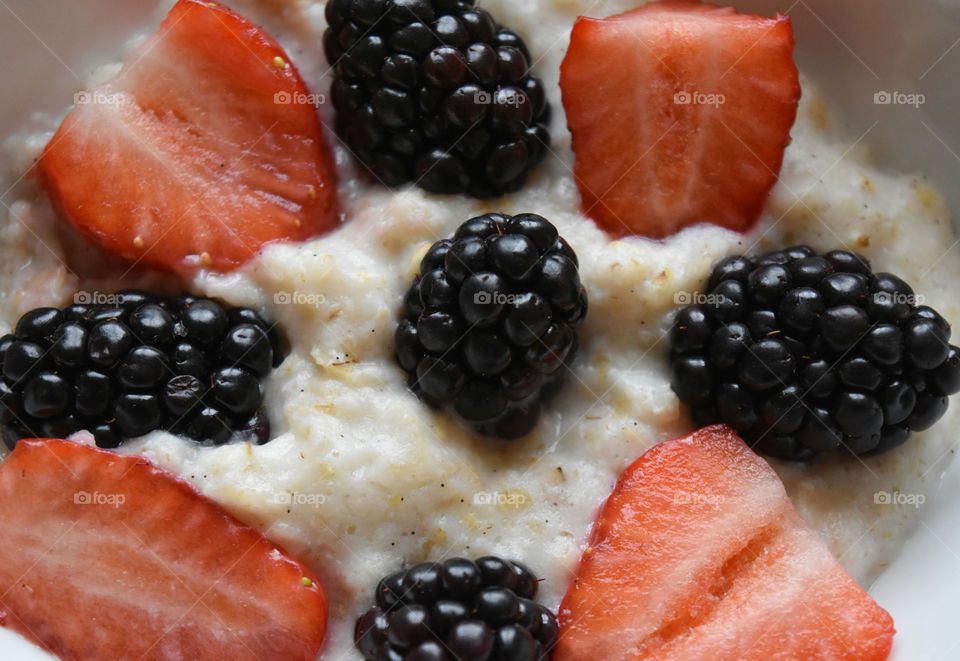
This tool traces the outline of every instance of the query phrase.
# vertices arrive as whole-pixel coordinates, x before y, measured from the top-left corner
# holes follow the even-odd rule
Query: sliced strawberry
[[[694,223],[709,222],[743,232],[755,223],[779,172],[800,95],[798,73],[792,58],[794,40],[790,19],[779,14],[773,19],[737,14],[734,9],[688,0],[665,0],[601,20],[580,17],[575,24],[560,75],[564,106],[576,156],[575,173],[585,213],[612,235],[638,234],[660,239]]]
[[[0,604],[3,624],[17,630],[65,659],[314,659],[324,636],[327,613],[326,595],[313,574],[256,531],[245,526],[183,482],[138,457],[124,456],[64,440],[22,440],[0,467],[0,558]]]
[[[561,634],[553,661],[614,661],[654,659],[676,661],[757,661],[813,659],[872,661],[887,658],[894,633],[892,618],[858,586],[794,510],[776,473],[726,426],[718,425],[652,448],[624,472],[596,521],[592,536],[559,612]]]
[[[334,170],[309,91],[281,47],[259,28],[221,4],[194,0],[180,0],[157,31],[131,54],[116,77],[81,96],[43,152],[41,164],[42,177],[59,212],[88,239],[125,258],[183,272],[201,266],[223,271],[237,266],[252,258],[265,243],[281,240],[303,240],[333,227],[337,221]]]

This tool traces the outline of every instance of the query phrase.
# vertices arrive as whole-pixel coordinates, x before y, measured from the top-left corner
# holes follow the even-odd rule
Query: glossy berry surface
[[[283,359],[280,334],[252,308],[228,308],[211,299],[192,297],[163,297],[144,292],[127,290],[113,295],[111,304],[74,304],[63,309],[39,308],[24,314],[11,334],[0,338],[0,423],[9,448],[24,437],[66,437],[82,429],[91,432],[100,447],[114,448],[125,440],[163,429],[206,442],[222,443],[234,436],[262,444],[270,438],[269,419],[263,407],[263,388],[260,380]]]
[[[452,558],[440,563],[422,563],[385,577],[378,583],[375,593],[376,604],[356,621],[354,642],[366,661],[385,661],[395,659],[418,661],[548,661],[557,642],[558,624],[554,614],[534,601],[538,583],[536,576],[523,564],[490,555],[475,560]]]
[[[436,242],[421,260],[420,273],[405,296],[403,314],[395,335],[396,356],[401,366],[409,373],[413,391],[432,407],[449,407],[481,433],[507,439],[519,438],[533,430],[539,418],[542,405],[558,392],[578,349],[578,329],[587,312],[586,292],[580,281],[576,255],[550,222],[535,214],[516,215],[488,214],[465,221],[451,238]]]
[[[704,302],[679,310],[671,331],[672,388],[700,425],[723,422],[737,430],[757,451],[785,459],[808,460],[820,453],[840,450],[857,454],[878,454],[904,443],[914,431],[929,429],[946,411],[949,396],[960,391],[960,361],[957,348],[950,344],[951,327],[934,309],[919,305],[910,285],[891,273],[874,273],[864,257],[840,250],[821,254],[804,245],[751,257],[739,255],[723,259],[713,268]]]
[[[542,160],[549,146],[549,107],[542,82],[529,74],[533,61],[525,43],[517,34],[498,24],[486,10],[474,6],[473,0],[331,0],[325,9],[328,26],[323,39],[327,61],[335,73],[330,95],[336,112],[336,130],[372,177],[389,187],[412,181],[433,193],[466,193],[478,197],[490,197],[521,189],[528,173]]]

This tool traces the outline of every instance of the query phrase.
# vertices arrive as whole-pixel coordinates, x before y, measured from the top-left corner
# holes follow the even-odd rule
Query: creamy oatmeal
[[[763,222],[746,237],[707,225],[688,229],[661,243],[638,238],[613,241],[579,213],[569,133],[565,129],[557,79],[570,28],[577,14],[612,15],[639,3],[617,0],[596,8],[584,0],[481,0],[481,4],[527,39],[553,105],[553,150],[520,193],[484,204],[461,196],[437,197],[412,188],[392,193],[352,179],[348,154],[338,149],[346,224],[331,234],[301,245],[275,245],[238,273],[198,275],[191,288],[235,305],[259,305],[286,330],[293,352],[267,382],[267,403],[274,425],[274,440],[265,446],[202,447],[162,432],[125,445],[124,451],[148,455],[307,560],[320,573],[331,601],[330,631],[322,659],[360,658],[351,648],[354,618],[369,603],[376,580],[403,564],[455,555],[495,554],[524,560],[542,579],[542,600],[553,609],[566,589],[597,508],[610,491],[617,475],[647,448],[692,428],[669,386],[665,333],[676,305],[703,285],[712,264],[723,255],[803,242],[823,251],[843,247],[868,255],[876,270],[897,272],[950,321],[960,316],[951,288],[960,274],[947,208],[923,177],[883,173],[851,136],[836,132],[812,81],[802,79],[803,96],[778,185],[770,197]],[[405,376],[393,358],[392,339],[401,299],[427,247],[471,216],[490,211],[539,213],[551,220],[579,254],[590,305],[572,378],[531,436],[510,444],[477,437],[449,414],[430,411],[407,390]],[[876,458],[823,458],[809,466],[773,462],[795,504],[856,579],[867,585],[896,553],[914,526],[914,508],[874,504],[875,491],[931,494],[955,444],[952,431],[960,421],[956,404],[932,430],[917,434],[902,448]],[[53,220],[48,204],[31,180],[17,183],[18,200],[0,224],[0,326],[5,330],[31,307],[71,303],[75,291],[108,292],[124,287],[161,285],[163,278],[137,272],[121,280],[75,275],[60,259],[76,265],[97,258]],[[325,94],[329,85],[319,43],[325,23],[322,3],[247,1],[229,3],[263,25],[282,42],[314,91]],[[18,178],[40,151],[61,118],[40,118],[5,143],[10,182]],[[173,3],[161,3],[157,21]]]

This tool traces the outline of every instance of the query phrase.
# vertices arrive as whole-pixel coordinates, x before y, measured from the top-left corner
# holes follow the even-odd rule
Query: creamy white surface
[[[124,448],[148,455],[312,563],[331,597],[331,628],[322,659],[359,658],[350,650],[353,619],[369,602],[376,579],[404,564],[449,556],[494,553],[523,560],[542,577],[542,599],[555,608],[567,585],[595,512],[623,468],[652,445],[692,428],[668,385],[665,334],[678,292],[697,291],[713,263],[721,255],[803,242],[824,250],[847,246],[870,257],[876,269],[898,273],[951,321],[960,317],[952,287],[960,273],[947,211],[938,194],[919,176],[883,174],[851,136],[834,132],[823,103],[808,80],[781,174],[760,227],[745,237],[704,224],[659,243],[638,238],[612,242],[579,212],[571,149],[557,86],[558,69],[574,17],[591,5],[585,0],[481,1],[481,5],[527,38],[554,107],[553,150],[522,192],[486,204],[462,197],[435,197],[413,188],[393,193],[351,180],[349,159],[338,149],[347,223],[335,232],[305,244],[273,246],[240,273],[197,276],[193,290],[237,304],[263,306],[292,339],[293,353],[268,381],[268,399],[277,438],[265,446],[232,445],[211,449],[159,432]],[[591,304],[571,382],[528,440],[508,445],[477,437],[448,415],[431,412],[406,390],[404,375],[392,358],[392,337],[400,301],[426,248],[471,216],[494,210],[515,213],[534,210],[552,220],[577,251]],[[875,505],[873,494],[880,490],[931,494],[955,442],[951,432],[960,420],[956,404],[938,425],[885,456],[864,459],[828,457],[807,467],[774,463],[797,507],[856,578],[866,584],[883,569],[912,530],[915,509]],[[53,219],[48,204],[27,180],[11,213],[19,220],[0,223],[0,325],[4,330],[31,307],[69,303],[77,290],[100,291],[160,282],[154,275],[112,280],[78,278],[60,260],[85,250]],[[247,0],[230,3],[270,29],[282,42],[314,91],[325,92],[330,83],[318,44],[324,25],[322,4]],[[60,118],[40,118],[6,142],[8,175],[16,179],[38,153]],[[594,15],[612,14],[638,4],[619,0],[590,11]],[[505,494],[502,506],[475,503],[478,494]]]

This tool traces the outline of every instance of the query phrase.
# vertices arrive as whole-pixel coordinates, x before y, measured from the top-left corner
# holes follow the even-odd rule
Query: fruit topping
[[[493,213],[467,220],[451,238],[435,242],[420,262],[420,272],[404,298],[403,316],[396,332],[396,356],[403,369],[409,373],[413,390],[427,403],[438,408],[451,404],[458,414],[482,433],[509,439],[521,437],[532,430],[540,417],[541,405],[557,394],[578,348],[578,328],[587,313],[586,293],[580,282],[577,255],[549,221],[533,213],[510,216]]]
[[[200,440],[224,443],[233,435],[260,444],[270,439],[269,421],[262,406],[263,388],[260,381],[283,359],[282,339],[278,331],[251,308],[227,308],[211,299],[186,296],[171,298],[129,290],[106,296],[108,303],[76,304],[63,308],[39,308],[22,315],[12,334],[0,338],[0,418],[4,439],[11,449],[19,438],[43,436],[65,437],[84,429],[92,433],[100,447],[114,448],[125,439],[141,436],[159,428]]]
[[[585,214],[614,236],[637,234],[653,238],[666,237],[687,226],[705,222],[744,232],[756,222],[779,172],[800,96],[798,73],[792,57],[794,38],[789,17],[778,15],[772,19],[737,13],[734,9],[687,0],[666,0],[603,19],[580,18],[575,22],[559,79],[576,158],[574,171]]]
[[[554,658],[558,661],[630,660],[715,661],[757,661],[815,659],[882,661],[890,651],[894,629],[891,617],[857,585],[793,508],[776,473],[727,427],[719,425],[653,447],[625,471],[601,511],[559,612],[560,635]]]
[[[181,272],[203,267],[224,272],[250,260],[268,242],[303,240],[333,228],[338,222],[333,162],[327,151],[312,97],[287,55],[272,38],[246,19],[219,3],[179,0],[157,32],[131,53],[117,76],[77,97],[77,103],[44,150],[40,165],[45,184],[59,213],[89,240],[127,260]]]
[[[367,661],[389,661],[395,659],[418,661],[549,661],[557,637],[558,625],[554,614],[534,601],[538,585],[537,577],[523,564],[486,555],[474,561],[463,558],[452,558],[439,563],[421,563],[383,578],[376,588],[376,604],[358,619],[355,630],[355,644]]]
[[[466,193],[479,197],[490,197],[521,189],[528,173],[544,157],[550,142],[548,127],[550,112],[542,82],[529,72],[533,63],[525,42],[514,32],[499,25],[486,10],[474,6],[474,0],[330,0],[325,9],[329,26],[323,38],[326,56],[335,73],[331,96],[337,115],[336,128],[358,161],[378,180],[389,187],[412,181],[433,193]]]
[[[892,273],[874,273],[865,258],[843,250],[820,254],[804,245],[751,257],[738,255],[721,260],[714,268],[702,302],[679,310],[671,330],[673,389],[690,408],[696,424],[727,423],[760,452],[785,459],[807,460],[819,453],[840,449],[857,454],[884,452],[907,441],[911,433],[931,427],[947,410],[948,396],[960,391],[960,350],[949,344],[951,329],[947,321],[931,308],[919,304],[910,286]]]
[[[5,561],[0,568],[0,592],[3,596],[3,623],[64,659],[281,659],[314,661],[326,632],[327,599],[315,575],[255,530],[244,525],[185,483],[140,457],[126,456],[63,440],[23,440],[0,465],[0,527],[4,531],[0,547]]]

